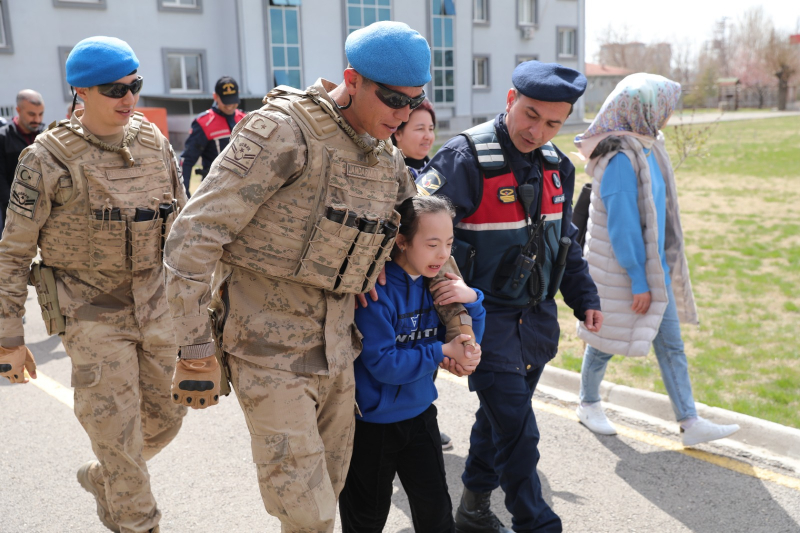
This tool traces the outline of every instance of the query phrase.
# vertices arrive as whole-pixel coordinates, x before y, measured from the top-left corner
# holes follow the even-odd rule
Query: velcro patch
[[[446,179],[435,169],[431,168],[423,174],[418,177],[416,181],[418,192],[423,195],[432,195],[443,186],[445,185]]]
[[[512,203],[516,201],[516,196],[514,187],[500,187],[497,192],[498,198],[500,202],[505,204]]]
[[[562,194],[561,195],[557,195],[552,197],[552,202],[553,204],[557,204],[564,203],[565,201],[565,196],[566,195]]]
[[[28,186],[35,188],[37,187],[41,178],[41,173],[23,164],[19,164],[16,171],[16,179]]]
[[[12,185],[10,193],[9,209],[27,218],[32,219],[38,205],[39,191],[26,185],[19,180],[15,179]]]
[[[266,117],[259,116],[255,116],[245,124],[244,129],[266,139],[268,139],[274,130],[277,128],[278,124],[274,121]]]
[[[240,135],[234,137],[224,152],[220,165],[242,177],[246,176],[258,156],[263,148],[254,141]]]

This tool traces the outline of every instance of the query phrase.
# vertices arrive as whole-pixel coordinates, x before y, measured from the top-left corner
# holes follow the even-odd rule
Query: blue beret
[[[374,81],[389,85],[404,87],[419,87],[431,81],[430,69],[431,53],[427,41],[417,32],[404,23],[388,21],[374,23],[351,33],[345,42],[345,52],[349,63],[358,73]]]
[[[113,37],[97,36],[83,39],[71,51],[66,62],[66,79],[70,86],[77,87],[91,87],[102,84],[113,82],[130,74],[139,67],[139,61],[132,49],[125,41]]]
[[[515,88],[523,95],[536,100],[551,102],[565,102],[574,104],[585,91],[587,83],[586,77],[581,73],[573,69],[568,68],[556,63],[543,63],[536,61],[527,61],[518,65],[513,72],[512,81]]]

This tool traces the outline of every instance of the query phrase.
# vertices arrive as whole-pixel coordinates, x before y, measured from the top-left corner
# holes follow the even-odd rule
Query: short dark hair
[[[418,108],[414,109],[411,114],[419,110],[424,110],[430,113],[432,121],[434,128],[436,128],[436,117],[434,109],[432,104],[426,97]],[[407,124],[407,122],[402,122],[398,128],[395,133],[403,130]],[[392,143],[396,145],[396,141],[395,134],[392,134],[391,137]]]
[[[399,206],[398,211],[401,215],[400,226],[398,231],[407,241],[411,241],[415,235],[418,229],[420,216],[424,214],[434,214],[442,212],[446,212],[451,218],[455,217],[455,210],[450,200],[444,196],[418,195],[407,199]],[[398,250],[396,243],[391,255],[394,256]]]

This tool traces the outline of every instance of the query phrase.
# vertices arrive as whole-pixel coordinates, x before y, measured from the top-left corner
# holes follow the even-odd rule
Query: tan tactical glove
[[[218,403],[220,390],[220,368],[214,355],[199,359],[178,359],[172,382],[171,392],[174,403],[188,406],[199,410]]]
[[[36,364],[33,355],[25,345],[21,345],[13,348],[6,348],[0,347],[0,375],[9,379],[11,383],[29,383],[28,374],[36,380]]]

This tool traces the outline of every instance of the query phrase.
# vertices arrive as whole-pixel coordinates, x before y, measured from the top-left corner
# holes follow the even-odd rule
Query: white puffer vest
[[[584,251],[591,275],[598,288],[604,320],[601,330],[596,333],[588,330],[578,321],[578,336],[591,346],[606,353],[628,356],[646,356],[657,333],[668,302],[665,278],[658,252],[658,237],[657,218],[649,169],[642,143],[633,136],[620,136],[621,148],[589,162],[585,170],[592,178],[592,192],[586,243]],[[648,312],[643,315],[631,311],[633,297],[630,278],[624,268],[619,265],[611,245],[607,227],[607,212],[600,195],[602,178],[609,161],[619,152],[624,153],[630,160],[638,179],[638,205],[646,252],[645,271],[652,298]],[[666,209],[665,252],[680,322],[698,324],[698,318],[685,255],[675,179],[665,148],[663,134],[652,146],[664,179],[666,188]]]

